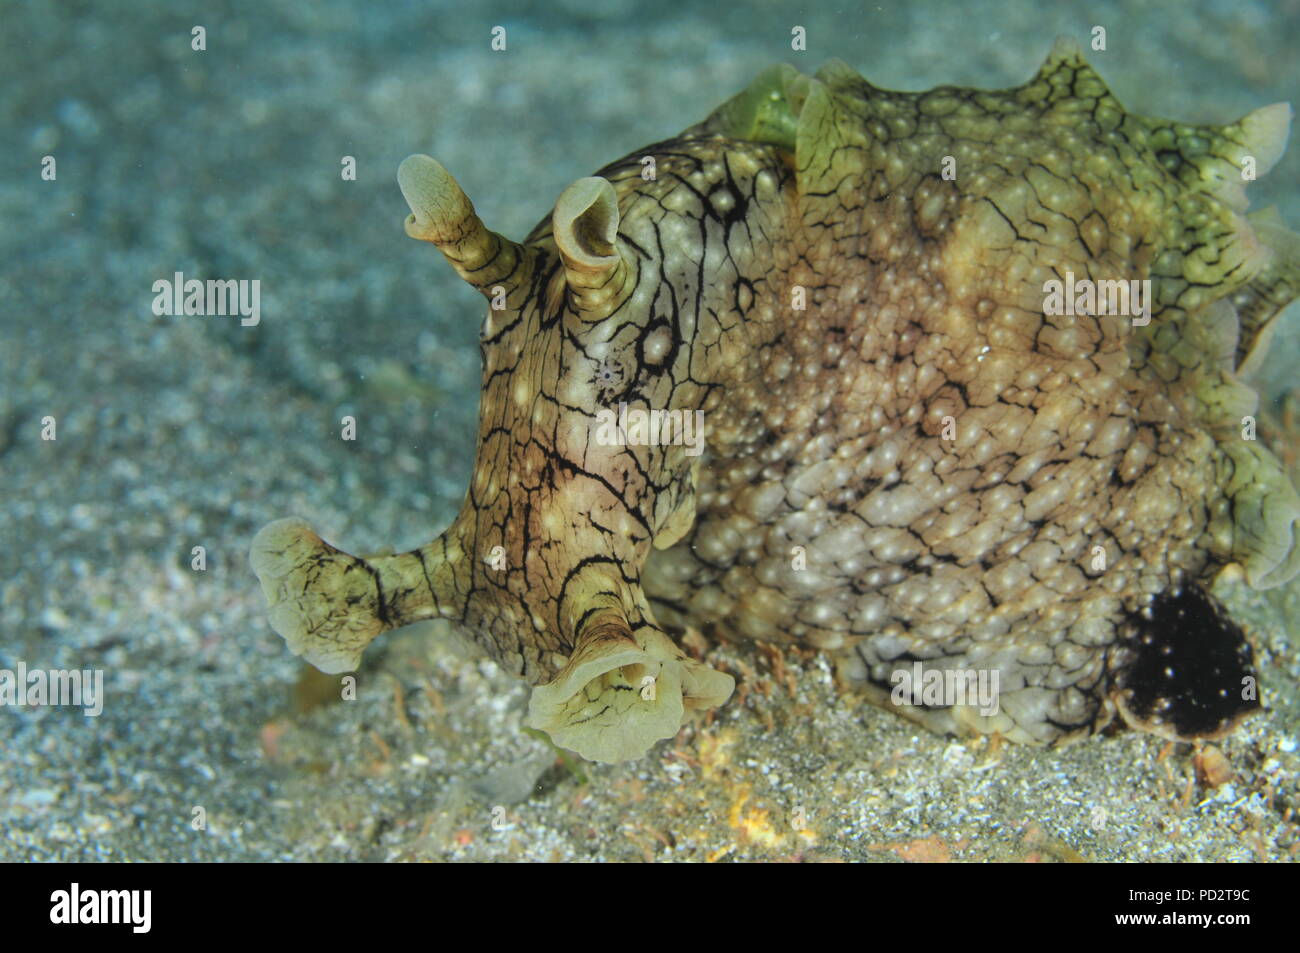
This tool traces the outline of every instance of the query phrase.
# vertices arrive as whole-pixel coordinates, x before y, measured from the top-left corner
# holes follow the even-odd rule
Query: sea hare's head
[[[520,245],[486,229],[452,175],[428,156],[411,156],[399,168],[398,181],[412,212],[405,223],[408,235],[435,244],[464,279],[484,294],[490,304],[481,335],[484,372],[476,463],[464,507],[433,553],[456,553],[453,569],[434,572],[433,588],[443,614],[455,617],[504,666],[538,685],[530,702],[530,723],[588,758],[610,761],[640,756],[654,741],[674,735],[688,712],[722,703],[732,691],[733,679],[687,657],[657,625],[640,587],[640,571],[652,546],[669,546],[684,535],[694,519],[694,467],[706,448],[708,415],[753,364],[742,312],[754,309],[771,264],[751,236],[776,236],[782,224],[781,184],[761,147],[717,156],[717,144],[683,143],[648,177],[635,158],[572,184],[555,202],[553,214]]]

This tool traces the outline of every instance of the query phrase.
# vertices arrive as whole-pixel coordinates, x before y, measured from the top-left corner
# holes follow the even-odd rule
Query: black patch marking
[[[1158,596],[1149,608],[1130,616],[1116,680],[1121,707],[1130,723],[1162,735],[1182,739],[1220,735],[1258,708],[1257,675],[1252,649],[1241,628],[1231,621],[1216,601],[1196,585],[1186,585]]]

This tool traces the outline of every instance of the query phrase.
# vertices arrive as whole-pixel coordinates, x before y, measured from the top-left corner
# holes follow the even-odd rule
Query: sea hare
[[[1258,588],[1281,584],[1300,570],[1300,500],[1276,458],[1253,436],[1257,394],[1248,384],[1279,313],[1300,291],[1300,243],[1272,212],[1246,216],[1245,184],[1274,165],[1284,149],[1291,110],[1274,104],[1227,126],[1181,124],[1127,113],[1072,44],[1061,42],[1028,84],[1001,92],[944,87],[916,94],[876,89],[839,61],[810,76],[779,65],[697,125],[574,182],[522,244],[488,231],[449,172],[428,156],[410,156],[398,171],[410,236],[432,243],[490,303],[481,333],[483,377],[476,465],[463,509],[443,535],[411,553],[359,559],[326,543],[301,519],[278,520],[257,534],[250,557],[270,605],[270,622],[294,651],[328,673],[352,670],[378,633],[421,619],[449,618],[504,668],[535,685],[527,719],[561,746],[602,762],[635,758],[732,693],[733,679],[682,651],[676,640],[689,626],[709,638],[801,643],[837,653],[843,674],[882,705],[909,679],[963,672],[996,675],[996,706],[917,692],[899,710],[936,731],[996,732],[1016,742],[1051,743],[1095,732],[1115,719],[1171,738],[1218,737],[1258,706],[1251,644],[1207,591],[1226,566]]]

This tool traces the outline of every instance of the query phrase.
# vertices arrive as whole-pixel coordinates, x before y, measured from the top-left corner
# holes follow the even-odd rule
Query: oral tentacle
[[[272,628],[285,639],[289,649],[329,675],[356,670],[366,647],[383,632],[415,622],[454,614],[454,564],[461,556],[454,543],[443,536],[421,549],[396,555],[356,557],[325,542],[302,519],[282,519],[265,526],[253,540],[249,559],[267,600]]]
[[[640,603],[630,615],[619,607],[609,586],[572,601],[575,609],[582,610],[573,652],[553,681],[535,688],[530,698],[527,724],[547,733],[557,745],[574,751],[589,760],[611,763],[640,757],[657,742],[675,736],[690,716],[726,702],[734,689],[734,678],[690,658],[648,617],[640,591],[627,594]]]

